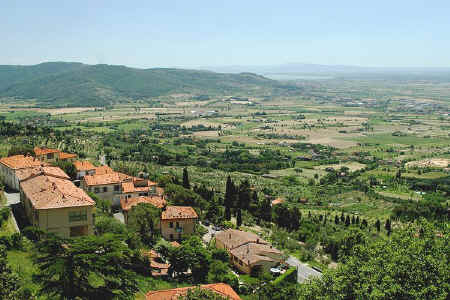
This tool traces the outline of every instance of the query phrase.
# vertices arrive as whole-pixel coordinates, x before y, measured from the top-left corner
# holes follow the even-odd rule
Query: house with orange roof
[[[284,203],[286,201],[282,198],[277,198],[271,202],[271,206],[273,206]]]
[[[206,289],[211,291],[221,296],[226,299],[233,300],[241,300],[238,294],[234,291],[232,287],[227,284],[223,283],[216,283],[212,284],[207,284],[196,286],[185,287],[181,288],[177,288],[165,290],[151,291],[146,294],[146,300],[176,300],[180,297],[186,295],[189,290],[194,289],[198,287],[201,289]]]
[[[198,220],[198,216],[196,212],[192,207],[188,206],[166,206],[163,210],[161,214],[160,225],[161,229],[161,233],[164,239],[171,241],[176,240],[180,240],[185,237],[194,233],[195,224],[196,224]]]
[[[283,255],[281,251],[273,247],[266,241],[262,239],[257,235],[251,232],[247,232],[233,229],[226,230],[216,234],[215,239],[217,248],[226,250],[229,254],[231,263],[242,272],[249,274],[253,271],[263,270],[267,271],[271,268],[284,262]]]
[[[47,232],[56,234],[64,238],[93,234],[94,225],[93,214],[95,203],[82,189],[76,187],[71,181],[54,174],[46,173],[32,175],[20,182],[20,198],[25,210],[26,216],[31,224]]]
[[[94,193],[100,198],[111,201],[112,205],[120,205],[120,199],[154,195],[158,195],[162,196],[162,194],[158,194],[159,191],[156,186],[157,184],[149,180],[130,176],[122,173],[111,171],[107,168],[100,168],[105,173],[97,174],[97,167],[96,169],[96,173],[92,175],[85,175],[81,182],[81,186],[85,191]]]
[[[128,224],[128,214],[131,209],[135,206],[141,203],[145,203],[150,204],[156,207],[161,209],[165,206],[167,205],[167,201],[165,199],[163,195],[151,195],[149,196],[142,196],[127,198],[129,197],[122,197],[120,202],[121,206],[121,209],[124,216],[124,220],[125,224]]]
[[[76,171],[76,179],[81,179],[86,175],[94,175],[95,173],[96,168],[91,162],[86,160],[84,161],[78,161],[78,160],[73,162],[74,167]]]
[[[20,182],[17,176],[17,172],[21,170],[38,167],[45,165],[44,163],[34,157],[30,156],[18,155],[8,157],[4,157],[0,159],[0,175],[5,184],[10,188],[16,190],[20,190]]]
[[[77,156],[76,154],[66,153],[61,151],[57,149],[53,149],[44,147],[34,147],[34,149],[33,150],[36,158],[44,162],[54,162],[58,160],[66,160],[71,161],[75,160]]]

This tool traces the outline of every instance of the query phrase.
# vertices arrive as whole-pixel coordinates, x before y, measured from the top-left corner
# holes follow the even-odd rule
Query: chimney
[[[257,244],[259,244],[259,237],[256,241]]]

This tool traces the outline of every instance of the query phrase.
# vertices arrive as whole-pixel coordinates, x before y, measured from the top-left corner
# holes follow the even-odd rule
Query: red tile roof
[[[233,249],[230,251],[232,255],[238,258],[246,264],[248,265],[252,265],[257,262],[263,261],[280,262],[282,261],[282,252],[279,250],[269,245],[250,242],[252,243],[245,244]],[[269,254],[278,258],[273,258],[268,255]]]
[[[95,202],[81,189],[76,187],[71,181],[50,176],[43,175],[39,176],[33,177],[21,182],[20,186],[25,195],[31,202],[35,209],[49,209],[70,207],[91,206],[95,205]]]
[[[75,154],[63,152],[60,152],[59,155],[59,159],[68,159],[75,158],[78,156]]]
[[[273,200],[271,203],[272,206],[286,202],[285,201],[285,200],[281,198],[276,198],[278,199]]]
[[[118,184],[123,182],[127,180],[131,180],[132,177],[129,176],[125,174],[116,172],[112,172],[114,173],[101,174],[101,175],[96,174],[92,175],[86,175],[84,178],[86,185],[90,186],[101,185]]]
[[[44,165],[44,163],[35,158],[31,156],[18,155],[14,155],[16,156],[4,157],[0,159],[0,163],[1,163],[9,168],[14,169],[21,169],[40,166]]]
[[[96,168],[91,162],[87,161],[74,161],[73,164],[76,170],[79,171],[84,171],[95,170]]]
[[[33,149],[36,156],[45,155],[51,153],[58,153],[61,151],[57,149],[43,148],[36,147]]]
[[[189,206],[167,206],[165,210],[162,211],[161,218],[163,220],[184,219],[194,219],[199,217],[193,208]]]
[[[167,204],[166,200],[162,197],[155,195],[151,196],[144,196],[134,197],[127,199],[125,198],[121,199],[121,204],[122,210],[127,211],[133,207],[134,206],[139,204],[140,203],[148,203],[158,208],[162,208],[163,207]]]
[[[153,291],[148,292],[146,296],[146,300],[174,300],[179,299],[177,298],[186,294],[188,290],[196,288],[196,286],[192,286],[190,287],[176,288],[167,290]],[[212,291],[222,296],[231,300],[242,300],[239,296],[228,284],[222,283],[217,283],[213,284],[207,284],[198,286],[202,289],[207,289]]]
[[[16,173],[17,178],[21,181],[25,180],[29,178],[41,175],[45,175],[64,179],[70,179],[70,178],[63,170],[58,167],[48,166],[41,166],[39,167],[27,168],[25,169],[17,170]]]
[[[97,175],[101,175],[114,173],[114,170],[108,166],[104,165],[106,166],[95,167],[94,170],[95,168],[95,174]]]
[[[229,229],[224,231],[217,233],[215,237],[217,241],[219,241],[229,250],[233,249],[245,244],[254,242],[252,243],[268,244],[268,242],[262,239],[257,235],[251,232],[247,232],[233,229]]]

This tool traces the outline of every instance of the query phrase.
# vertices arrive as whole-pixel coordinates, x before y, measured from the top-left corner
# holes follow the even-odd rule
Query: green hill
[[[206,71],[162,68],[140,69],[110,65],[88,65],[77,63],[54,62],[30,66],[0,66],[0,97],[12,97],[17,99],[34,100],[43,105],[56,106],[64,105],[71,106],[97,106],[123,102],[130,102],[140,99],[147,99],[173,93],[211,94],[225,94],[255,91],[260,93],[269,92],[285,93],[297,88],[251,73],[229,74]]]

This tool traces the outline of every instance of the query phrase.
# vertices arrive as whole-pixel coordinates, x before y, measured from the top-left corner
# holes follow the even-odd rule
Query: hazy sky
[[[67,1],[1,0],[0,5],[0,64],[33,64],[46,61],[78,61],[93,64],[99,63],[118,64],[140,67],[172,66],[187,67],[237,65],[266,65],[293,62],[325,64],[342,64],[368,66],[411,66],[450,67],[450,1],[381,0],[373,1],[319,1],[273,1],[220,0],[198,1],[193,0],[173,1],[143,1],[83,0]]]

